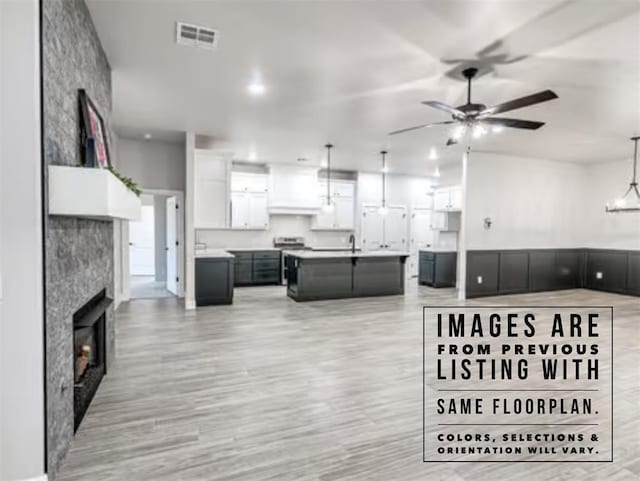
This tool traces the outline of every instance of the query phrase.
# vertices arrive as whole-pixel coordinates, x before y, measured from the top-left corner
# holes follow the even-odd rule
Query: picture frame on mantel
[[[81,161],[83,165],[88,167],[109,168],[111,165],[108,141],[104,121],[97,108],[84,89],[79,89],[78,91],[80,122],[80,135]]]

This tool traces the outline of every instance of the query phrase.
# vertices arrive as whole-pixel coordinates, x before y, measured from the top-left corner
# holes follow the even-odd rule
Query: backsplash
[[[269,229],[263,230],[196,230],[196,243],[206,244],[208,248],[217,248],[272,247],[273,238],[279,236],[297,236],[304,237],[306,245],[313,247],[327,247],[348,246],[348,240],[352,231],[317,231],[311,229],[311,216],[283,215],[271,215],[269,221]]]

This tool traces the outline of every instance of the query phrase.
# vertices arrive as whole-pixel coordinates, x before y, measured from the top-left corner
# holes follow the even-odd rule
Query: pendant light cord
[[[633,175],[631,185],[633,186],[637,186],[637,163],[638,145],[638,141],[640,137],[633,137],[632,139],[634,142],[634,154],[633,171]]]
[[[330,143],[329,143],[324,146],[327,148],[327,187],[326,200],[327,206],[331,205],[330,187],[331,173],[331,148],[334,146]]]
[[[382,207],[386,209],[386,157],[387,151],[384,150],[380,152],[382,156]]]

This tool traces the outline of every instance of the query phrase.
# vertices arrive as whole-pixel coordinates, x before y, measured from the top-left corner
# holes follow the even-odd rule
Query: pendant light
[[[628,188],[624,194],[613,202],[613,207],[608,204],[606,206],[606,212],[640,212],[640,193],[638,189],[637,172],[638,139],[640,141],[640,136],[636,136],[631,138],[634,143],[634,157],[632,178]]]
[[[333,205],[331,201],[331,188],[330,184],[331,180],[331,149],[334,146],[330,143],[328,143],[324,146],[327,150],[327,172],[326,195],[326,202],[323,206],[323,210],[326,212],[330,212],[333,208]]]
[[[382,170],[381,168],[382,176],[382,191],[381,206],[379,210],[380,214],[384,216],[387,214],[386,195],[386,176],[387,172],[386,157],[387,151],[383,150],[380,153],[382,157]]]

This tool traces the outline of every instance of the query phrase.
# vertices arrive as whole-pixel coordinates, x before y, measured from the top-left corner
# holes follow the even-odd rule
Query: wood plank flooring
[[[122,306],[117,313],[117,356],[72,444],[58,481],[209,481],[310,481],[363,480],[496,481],[512,479],[568,481],[630,481],[640,479],[640,351],[640,299],[584,290],[564,291],[475,300],[469,304],[611,304],[615,306],[615,463],[507,463],[450,463],[422,464],[422,354],[421,305],[457,303],[452,289],[409,288],[405,296],[296,303],[286,297],[284,287],[236,288],[234,305],[203,308],[187,313],[175,299],[138,300]]]

